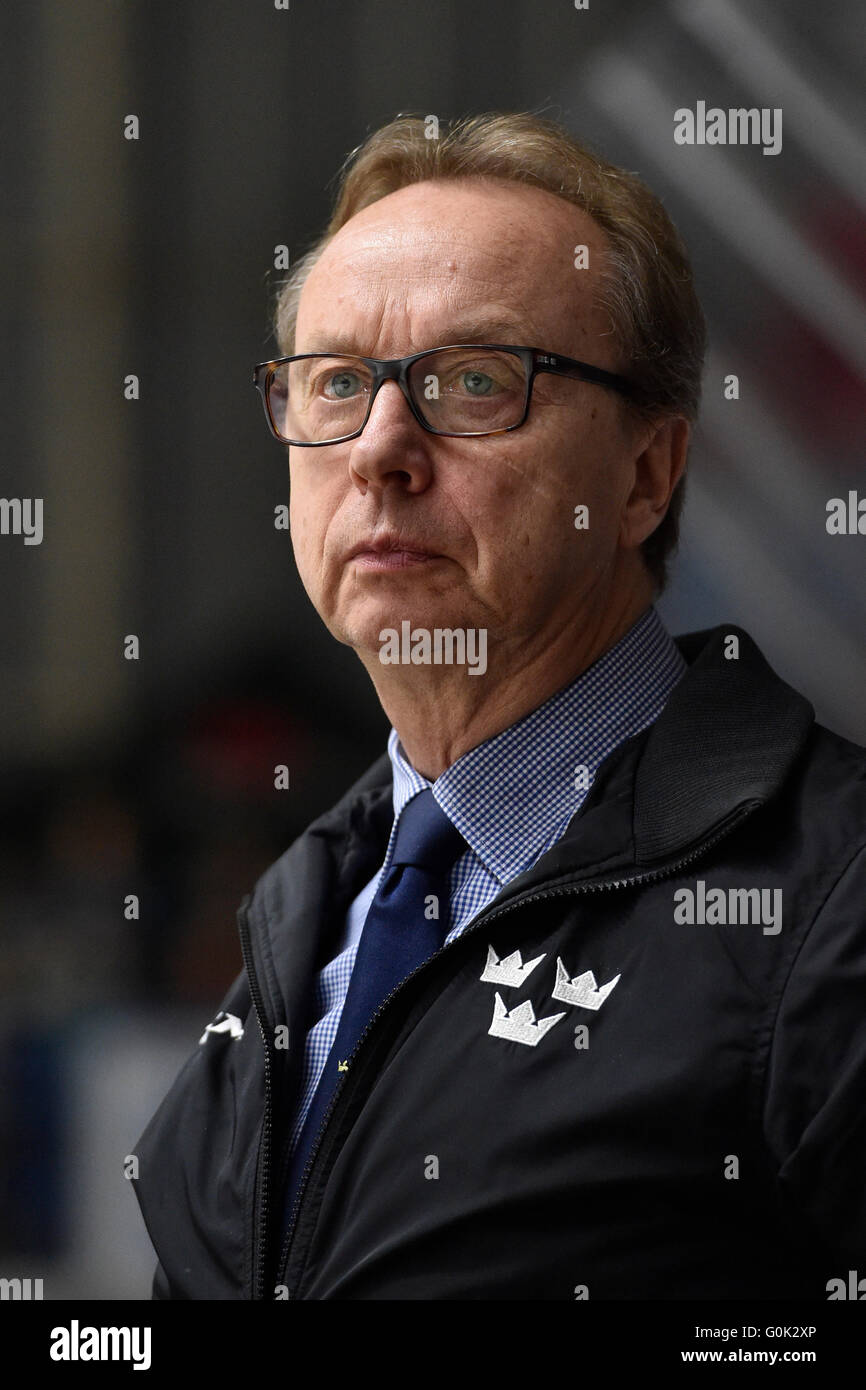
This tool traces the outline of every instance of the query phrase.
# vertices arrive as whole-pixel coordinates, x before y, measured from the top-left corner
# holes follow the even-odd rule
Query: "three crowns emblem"
[[[561,958],[557,958],[557,971],[556,982],[552,992],[552,997],[563,1002],[596,1011],[600,1008],[615,987],[621,977],[619,974],[602,987],[598,987],[594,975],[591,970],[571,979]]]
[[[498,990],[495,995],[493,1017],[488,1034],[534,1047],[565,1014],[565,1010],[537,1020],[531,1001],[527,1000],[509,1010]],[[556,979],[551,997],[571,1006],[598,1011],[621,979],[620,973],[600,987],[591,969],[571,978],[561,957],[557,957]],[[481,981],[508,987],[520,987],[545,957],[543,953],[524,964],[519,949],[501,959],[492,944],[488,944],[486,963],[480,977]]]
[[[545,957],[544,953],[523,965],[520,951],[516,950],[510,955],[502,959],[498,957],[493,946],[488,944],[487,961],[480,977],[480,981],[510,986],[518,986],[523,984],[530,974]]]
[[[550,1013],[546,1019],[537,1019],[531,1000],[527,999],[510,1012],[497,989],[496,998],[493,1004],[493,1021],[487,1032],[496,1038],[509,1038],[514,1042],[524,1042],[529,1047],[536,1047],[545,1035],[567,1013]]]
[[[532,1003],[528,1000],[508,1012],[501,996],[497,990],[495,998],[493,1020],[488,1031],[490,1035],[504,1038],[523,1043],[530,1046],[536,1046],[542,1037],[565,1015],[565,1011],[536,1021]]]

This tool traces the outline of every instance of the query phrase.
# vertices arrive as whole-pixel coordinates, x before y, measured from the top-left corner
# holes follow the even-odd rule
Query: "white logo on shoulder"
[[[209,1034],[221,1034],[228,1033],[232,1040],[238,1040],[243,1037],[244,1030],[241,1020],[237,1016],[221,1011],[213,1022],[208,1024],[199,1040],[199,1045],[204,1044],[207,1040]]]
[[[492,945],[488,943],[487,961],[480,977],[480,981],[515,987],[522,985],[530,974],[545,957],[544,953],[523,965],[520,951],[516,950],[507,957],[500,959]]]
[[[564,1012],[536,1020],[532,1004],[528,999],[508,1012],[501,996],[498,991],[495,996],[493,1020],[488,1031],[490,1035],[518,1042],[534,1047],[557,1022],[565,1016]]]
[[[621,978],[619,974],[602,987],[598,987],[593,971],[587,971],[571,979],[561,958],[557,958],[557,978],[552,993],[553,998],[565,1003],[595,1011],[599,1010]]]

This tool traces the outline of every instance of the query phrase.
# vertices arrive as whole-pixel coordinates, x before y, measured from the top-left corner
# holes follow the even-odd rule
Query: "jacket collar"
[[[775,674],[752,639],[740,628],[727,625],[675,638],[689,667],[654,724],[616,748],[600,767],[588,797],[560,840],[528,871],[506,885],[495,902],[561,881],[573,883],[673,862],[704,842],[746,807],[762,805],[778,793],[804,745],[815,716],[811,704]],[[256,963],[275,999],[280,994],[288,1015],[299,1022],[306,980],[331,957],[350,901],[383,861],[393,814],[390,760],[384,753],[330,812],[319,818],[260,879],[249,906]],[[738,657],[726,657],[733,637],[739,641]]]
[[[602,764],[586,802],[569,826],[565,839],[571,839],[578,824],[602,803],[633,795],[632,836],[635,862],[642,865],[677,856],[704,840],[747,804],[763,804],[778,792],[800,752],[815,718],[811,703],[776,675],[751,637],[740,627],[724,625],[675,638],[689,669],[671,693],[658,719],[647,729],[619,746]],[[392,773],[387,756],[381,757],[340,804],[354,806],[357,825],[373,814],[385,826]],[[738,656],[725,655],[733,649],[732,638],[737,639]]]
[[[779,791],[802,748],[815,718],[812,705],[776,675],[753,640],[740,627],[724,626],[675,639],[690,668],[670,697],[658,721],[650,729],[636,771],[634,790],[635,861],[643,865],[678,854],[706,838],[748,803],[763,804]],[[732,639],[737,639],[738,657],[726,655],[734,646]]]
[[[675,638],[689,668],[670,696],[659,718],[647,729],[619,746],[601,766],[585,803],[557,844],[526,874],[508,884],[505,893],[523,892],[560,879],[575,881],[660,869],[689,855],[748,809],[755,809],[777,795],[803,747],[815,719],[812,705],[775,674],[752,639],[740,627],[725,625]]]

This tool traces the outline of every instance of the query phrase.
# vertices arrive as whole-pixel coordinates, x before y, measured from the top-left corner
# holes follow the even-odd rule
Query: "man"
[[[358,652],[393,727],[386,754],[265,873],[238,914],[245,967],[139,1144],[137,1194],[159,1258],[154,1297],[238,1299],[635,1299],[827,1297],[832,1281],[866,1269],[866,968],[864,752],[816,725],[810,705],[773,674],[747,633],[729,626],[672,640],[653,607],[676,534],[689,435],[698,407],[704,327],[683,247],[659,202],[634,176],[592,157],[559,128],[526,114],[473,118],[428,142],[422,121],[401,118],[370,137],[345,173],[332,223],[283,288],[276,311],[281,357],[255,370],[271,431],[289,445],[292,541],[304,586],[331,633]]]

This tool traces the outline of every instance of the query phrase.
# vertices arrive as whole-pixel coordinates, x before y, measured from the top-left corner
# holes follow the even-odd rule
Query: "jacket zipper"
[[[348,1088],[347,1084],[352,1072],[352,1064],[375,1022],[391,1001],[408,983],[472,931],[517,909],[546,898],[596,892],[655,882],[672,876],[704,854],[729,833],[761,803],[754,799],[733,814],[713,836],[690,854],[663,869],[627,878],[560,886],[541,890],[481,914],[455,939],[441,948],[420,965],[386,996],[368,1022],[349,1059],[348,1075],[333,1096],[311,1149],[300,1180],[278,1266],[280,1280],[285,1283],[298,1215],[310,1174],[314,1166],[328,1125],[337,1105]],[[299,1282],[303,1275],[306,1261],[298,1273]],[[293,1292],[289,1289],[287,1297],[291,1300]],[[264,1229],[261,1221],[258,1229]],[[266,1089],[268,1071],[266,1066]]]
[[[250,984],[250,991],[264,1045],[265,1112],[257,1164],[256,1189],[256,1212],[252,1256],[252,1300],[264,1299],[265,1267],[267,1252],[267,1227],[269,1208],[270,1154],[273,1124],[273,1097],[270,1046],[266,1026],[267,1016],[257,975],[254,966],[247,909],[248,897],[242,904],[237,915],[243,958]]]

